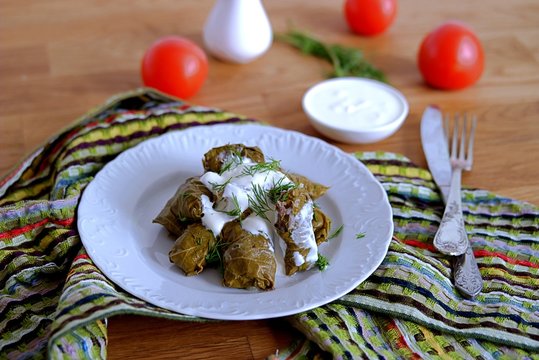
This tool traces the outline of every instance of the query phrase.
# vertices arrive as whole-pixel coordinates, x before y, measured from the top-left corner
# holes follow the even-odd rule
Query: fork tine
[[[453,121],[453,132],[451,146],[451,152],[450,156],[452,160],[457,158],[457,149],[458,129],[458,115],[455,115],[455,121]]]
[[[443,126],[444,129],[444,133],[445,143],[448,149],[449,152],[450,150],[450,145],[449,141],[450,137],[450,130],[449,126],[450,120],[450,115],[446,113],[444,117]]]
[[[477,116],[473,114],[471,121],[471,129],[469,134],[469,138],[467,154],[466,165],[466,169],[467,171],[471,170],[471,169],[473,162],[473,147],[474,143],[475,131],[477,123]]]
[[[465,112],[461,117],[462,121],[461,122],[461,134],[459,151],[458,158],[459,160],[464,161],[465,159],[465,147],[466,141],[467,121],[467,115]]]

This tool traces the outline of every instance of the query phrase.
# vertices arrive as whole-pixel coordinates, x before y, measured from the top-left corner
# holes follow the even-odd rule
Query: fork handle
[[[481,292],[483,283],[481,275],[471,247],[468,244],[466,252],[463,255],[455,257],[453,268],[454,269],[453,280],[455,286],[463,296],[469,299],[472,299]]]
[[[465,253],[469,244],[466,232],[463,218],[461,198],[461,179],[462,169],[455,167],[452,173],[451,184],[446,207],[439,227],[433,242],[436,249],[440,252],[447,255],[457,256]]]

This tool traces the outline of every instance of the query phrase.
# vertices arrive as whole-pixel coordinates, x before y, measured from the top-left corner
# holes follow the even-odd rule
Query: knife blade
[[[435,182],[442,194],[444,202],[446,202],[450,187],[452,173],[447,142],[444,131],[442,113],[438,107],[431,105],[425,109],[422,117],[421,126],[421,139],[424,153],[430,170]]]
[[[424,111],[421,122],[421,139],[422,145],[429,169],[437,186],[442,194],[442,199],[445,205],[449,193],[451,180],[452,171],[449,158],[449,153],[446,136],[444,131],[442,114],[438,106],[430,105]],[[472,299],[482,290],[482,278],[480,273],[470,244],[469,242],[465,253],[461,255],[453,257],[453,281],[456,287],[463,296]]]

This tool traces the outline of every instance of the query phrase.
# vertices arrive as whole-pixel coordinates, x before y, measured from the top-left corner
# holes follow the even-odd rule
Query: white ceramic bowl
[[[310,88],[303,97],[303,108],[315,129],[327,137],[337,141],[348,143],[373,143],[384,139],[395,133],[400,127],[408,115],[409,107],[405,97],[396,89],[382,82],[363,78],[346,77],[330,79],[319,83]]]

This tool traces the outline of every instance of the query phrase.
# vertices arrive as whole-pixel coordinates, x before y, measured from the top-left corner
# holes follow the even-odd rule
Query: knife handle
[[[436,249],[443,254],[455,256],[461,255],[465,253],[469,244],[465,228],[462,210],[461,195],[461,177],[462,169],[456,168],[452,172],[451,184],[446,207],[441,221],[438,230],[435,235],[433,243]]]
[[[479,293],[481,292],[483,284],[482,278],[472,250],[468,243],[466,251],[463,255],[456,257],[453,266],[453,279],[455,286],[464,297],[472,299]]]

